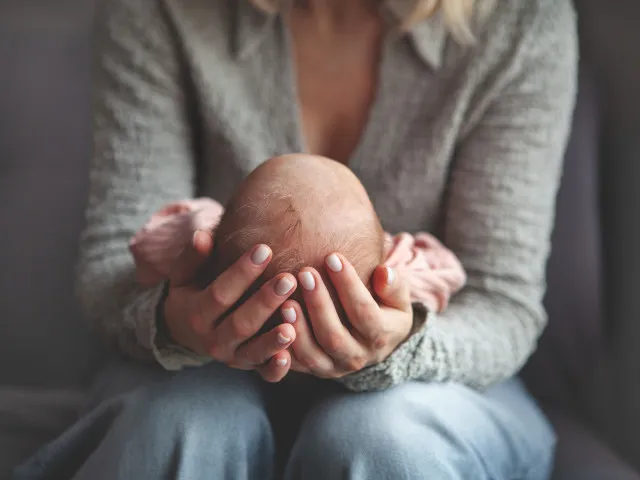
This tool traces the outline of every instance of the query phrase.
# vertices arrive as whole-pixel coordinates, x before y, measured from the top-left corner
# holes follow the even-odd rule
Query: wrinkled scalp
[[[350,170],[337,162],[322,157],[307,155],[288,155],[266,161],[246,178],[229,203],[227,210],[218,228],[216,237],[219,249],[232,258],[237,258],[245,251],[258,243],[266,243],[273,249],[274,257],[270,274],[285,271],[294,273],[305,264],[316,268],[321,266],[324,256],[334,251],[339,251],[355,264],[372,263],[370,259],[375,257],[377,265],[382,254],[383,233],[372,205],[362,185]]]
[[[325,158],[308,155],[289,155],[268,160],[250,174],[238,188],[228,204],[224,215],[216,231],[216,241],[210,264],[205,271],[204,284],[210,282],[256,244],[268,244],[273,252],[273,259],[260,279],[246,295],[253,293],[266,281],[279,273],[288,272],[296,275],[303,266],[315,267],[325,279],[324,258],[330,253],[338,251],[352,263],[363,281],[367,284],[374,269],[383,260],[384,235],[377,216],[364,188],[352,172],[341,164]]]

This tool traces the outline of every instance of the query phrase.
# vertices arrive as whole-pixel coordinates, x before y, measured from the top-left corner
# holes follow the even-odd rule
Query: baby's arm
[[[432,312],[440,312],[446,309],[451,296],[460,290],[466,284],[466,274],[461,264],[456,256],[433,236],[427,233],[421,232],[414,236],[407,233],[403,233],[393,236],[386,234],[386,257],[385,264],[394,268],[407,279],[410,286],[412,301],[424,303]]]
[[[173,261],[189,243],[196,230],[208,231],[213,232],[225,209],[217,202],[209,198],[189,199],[170,204],[157,211],[141,229],[134,235],[129,244],[129,249],[134,258],[137,280],[143,287],[150,287],[166,281],[169,277],[171,265]]]

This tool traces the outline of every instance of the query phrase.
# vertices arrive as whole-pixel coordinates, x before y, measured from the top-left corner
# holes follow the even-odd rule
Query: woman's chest
[[[323,131],[331,126],[330,116],[344,111],[344,118],[357,118],[359,123],[344,131],[347,138],[338,150],[348,153],[348,164],[364,185],[387,231],[438,230],[458,125],[451,111],[459,108],[450,95],[443,95],[441,82],[437,82],[407,51],[407,46],[399,42],[385,47],[375,89],[367,105],[360,99],[343,100],[341,105],[331,105],[330,89],[315,97],[306,91],[302,103],[290,51],[284,42],[264,42],[243,60],[198,49],[198,45],[191,46],[190,73],[196,99],[196,122],[199,127],[195,137],[199,154],[199,194],[210,196],[223,203],[229,199],[238,183],[262,162],[271,157],[288,153],[308,151],[310,137],[314,135],[312,153],[318,153],[318,145],[331,144],[332,138],[340,138],[340,133]]]
[[[288,33],[285,53],[291,61],[292,92],[297,101],[298,119],[305,149],[310,153],[331,158],[346,165],[357,153],[357,148],[366,130],[372,107],[375,102],[385,24],[380,15],[366,9],[361,12],[362,19],[349,27],[343,26],[336,29],[325,29],[305,8],[293,9],[287,17]]]

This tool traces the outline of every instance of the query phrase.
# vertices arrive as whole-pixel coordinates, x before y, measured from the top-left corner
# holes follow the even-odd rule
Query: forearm
[[[409,380],[436,382],[456,382],[478,389],[483,389],[511,377],[520,369],[535,347],[537,339],[545,324],[545,316],[542,310],[530,309],[522,305],[516,305],[506,297],[498,296],[491,297],[469,287],[456,296],[446,311],[438,315],[416,305],[416,332],[384,362],[342,379],[342,383],[350,389],[357,391],[386,389]]]

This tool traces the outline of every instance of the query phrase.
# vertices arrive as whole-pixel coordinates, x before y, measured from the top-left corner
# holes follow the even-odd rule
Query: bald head
[[[216,243],[210,264],[206,270],[209,282],[227,268],[252,246],[262,243],[269,245],[273,251],[273,258],[260,283],[283,271],[296,275],[303,266],[312,266],[324,275],[324,259],[330,252],[339,251],[352,263],[363,281],[367,284],[374,269],[383,260],[384,235],[375,211],[364,188],[354,174],[344,165],[324,157],[298,154],[273,158],[260,165],[240,185],[227,206],[225,214],[216,230]]]

